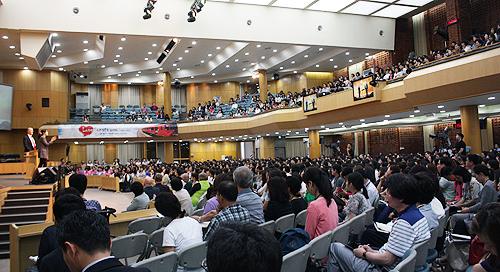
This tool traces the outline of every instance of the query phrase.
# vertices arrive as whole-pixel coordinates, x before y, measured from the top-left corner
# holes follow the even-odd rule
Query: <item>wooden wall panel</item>
[[[187,108],[188,110],[193,107],[197,107],[200,102],[203,106],[206,101],[212,101],[214,96],[221,96],[222,103],[228,103],[230,98],[236,98],[236,95],[239,94],[239,83],[235,82],[225,82],[221,83],[211,84],[206,83],[198,84],[190,84],[186,86]]]
[[[221,160],[223,155],[230,156],[234,158],[238,158],[237,146],[240,142],[204,142],[202,143],[194,142],[190,144],[190,150],[193,157],[190,159],[193,161],[200,161],[213,160],[213,159],[217,160]]]
[[[104,145],[104,158],[107,164],[112,164],[114,160],[114,159],[118,157],[117,148],[117,144],[113,143],[109,143]]]
[[[164,106],[164,90],[163,86],[156,85],[156,87],[155,96],[156,96],[154,101],[158,107],[158,108],[162,108],[160,107]]]
[[[141,108],[144,103],[147,105],[152,105],[152,102],[156,102],[156,85],[141,85],[140,88],[140,107],[141,105]]]
[[[301,92],[302,88],[307,88],[307,77],[305,73],[301,73],[303,74],[294,74],[285,76],[281,78],[277,81],[268,81],[268,85],[272,85],[266,89],[268,89],[273,93],[278,93],[282,91],[286,93],[289,92],[295,93],[296,92]]]
[[[305,74],[307,78],[307,88],[313,88],[311,87],[321,86],[329,81],[333,81],[333,73],[329,72],[306,72]]]
[[[81,161],[87,161],[87,149],[86,145],[80,145],[70,144],[70,150],[69,152],[68,161],[70,161],[79,165],[80,165]]]

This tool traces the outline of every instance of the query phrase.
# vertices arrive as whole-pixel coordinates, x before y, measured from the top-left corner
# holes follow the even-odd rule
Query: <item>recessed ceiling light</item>
[[[86,52],[90,49],[84,48],[86,49],[83,49],[84,52]]]
[[[179,71],[182,69],[180,68],[175,69],[178,71]]]
[[[117,63],[120,61],[116,59],[115,58],[114,62]]]
[[[420,113],[420,110],[415,110],[414,113]]]
[[[308,58],[308,55],[305,55],[304,58]]]
[[[247,68],[243,68],[242,71],[245,71],[246,69]]]
[[[183,52],[188,53],[189,53],[189,50],[186,50]]]
[[[215,48],[217,49],[215,50],[220,50],[222,48],[219,46]]]
[[[93,80],[92,82],[91,80],[90,84],[94,84]]]
[[[445,113],[447,111],[441,110],[440,113]]]
[[[291,64],[295,64],[295,61],[291,61]]]
[[[297,131],[296,130],[296,134],[299,134],[301,132]]]
[[[351,59],[349,60],[350,64],[353,60]]]
[[[84,44],[88,44],[88,41],[86,40],[83,41]]]
[[[126,39],[127,38],[123,37],[122,36],[121,41],[126,41]]]
[[[216,74],[217,73],[212,73],[212,76],[215,76]]]
[[[50,56],[53,58],[58,57],[55,55]]]
[[[182,60],[184,58],[180,57],[179,56],[178,60]]]
[[[20,53],[15,53],[15,56],[20,56]]]
[[[150,59],[148,58],[143,59],[146,61],[147,61]]]
[[[201,59],[201,63],[204,63],[206,61],[202,60]]]
[[[497,98],[495,97],[488,97],[488,100],[495,100]]]
[[[317,69],[319,66],[319,64],[317,64],[316,67]]]
[[[265,59],[265,56],[262,56],[261,59]]]
[[[385,115],[386,118],[390,118],[390,115]]]
[[[9,46],[10,49],[15,49],[16,47],[12,45],[13,46]]]
[[[280,67],[280,70],[284,69],[284,67]]]
[[[324,124],[323,126],[322,124],[321,128],[325,128]]]
[[[487,105],[482,104],[484,105],[480,105],[477,107],[485,107]]]
[[[119,65],[123,65],[123,62],[119,62]]]
[[[159,70],[163,70],[163,67],[160,67]]]
[[[137,77],[141,75],[140,74],[136,74]]]
[[[152,52],[148,52],[148,55],[152,55]]]
[[[60,69],[59,67],[59,71],[61,71],[65,69],[61,67]]]
[[[122,47],[118,47],[118,50],[122,50],[124,48]]]
[[[175,63],[172,65],[175,67],[178,65]]]
[[[192,41],[192,45],[196,45],[198,43],[196,41]]]
[[[297,71],[294,71],[294,73],[297,73]]]
[[[108,76],[108,79],[111,79],[111,76]]]
[[[139,71],[136,73],[140,74],[143,72]]]
[[[193,79],[196,77],[192,76],[190,77]]]
[[[158,45],[155,43],[151,45],[154,47],[156,47]]]
[[[239,60],[240,59],[235,59],[235,62],[238,62]]]
[[[331,59],[328,61],[332,62],[335,60]]]
[[[247,83],[250,83],[250,80],[247,80]]]
[[[59,53],[62,53],[62,50],[58,50],[55,52]]]
[[[252,62],[251,65],[255,65],[257,63]]]
[[[344,53],[347,55],[350,55],[350,53],[348,52]]]
[[[444,105],[438,105],[438,107],[439,109],[444,108]]]
[[[214,79],[214,83],[217,83],[219,81],[215,80]]]
[[[244,54],[247,56],[250,54],[247,52]]]
[[[262,46],[259,44],[255,47],[260,48]]]
[[[6,36],[2,36],[3,39],[8,39],[10,37]]]
[[[24,67],[24,70],[28,70],[29,68],[28,67]]]
[[[58,35],[58,33],[52,33],[53,38],[54,37],[57,37]]]
[[[338,66],[336,65],[334,65],[334,68],[338,68]]]
[[[366,56],[369,56],[369,53],[365,53]]]
[[[273,52],[275,53],[279,50],[276,49],[274,49]]]
[[[229,68],[230,66],[231,65],[226,65],[226,68]]]
[[[60,46],[60,43],[55,43],[54,46],[56,47]]]
[[[360,122],[364,122],[366,120],[364,119],[360,119]]]
[[[84,61],[84,64],[88,64],[88,61]]]
[[[409,115],[410,119],[411,118],[415,117],[415,115]]]
[[[208,54],[208,57],[211,57],[212,55],[213,54]]]
[[[157,71],[155,72],[158,74],[161,72]]]
[[[132,83],[130,82],[126,83],[129,85]]]
[[[105,68],[106,66],[105,65],[101,65],[101,68]]]
[[[342,121],[341,123],[340,121],[339,125],[343,125]]]
[[[20,60],[23,60],[25,58],[23,57],[19,57]]]
[[[121,77],[121,74],[116,75],[119,77]]]

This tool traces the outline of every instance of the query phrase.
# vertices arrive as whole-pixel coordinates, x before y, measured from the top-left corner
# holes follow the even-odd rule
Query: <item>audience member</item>
[[[293,213],[293,209],[289,199],[289,195],[287,185],[285,180],[281,177],[272,177],[268,182],[268,188],[270,200],[268,204],[264,213],[264,217],[265,221],[277,220],[279,218],[285,215],[291,214]]]
[[[171,185],[173,192],[173,193],[178,199],[181,205],[182,210],[186,211],[188,215],[190,215],[194,212],[193,207],[190,196],[186,189],[183,189],[181,179],[177,177],[173,177],[171,180]]]
[[[342,222],[344,223],[350,220],[356,216],[362,213],[372,206],[368,203],[368,195],[364,186],[364,180],[362,176],[359,172],[355,172],[347,175],[346,186],[346,190],[353,194],[350,198],[348,203],[345,207],[346,219]]]
[[[472,221],[471,230],[472,233],[476,234],[480,241],[484,243],[485,250],[491,254],[483,261],[475,265],[472,269],[473,272],[481,272],[500,271],[500,237],[497,232],[500,228],[500,221],[498,220],[500,217],[500,203],[491,203],[484,206],[479,210]]]
[[[296,215],[302,211],[307,209],[307,203],[301,195],[300,193],[301,185],[302,182],[300,180],[297,176],[291,175],[293,176],[288,176],[286,179],[286,183],[287,183],[290,200],[294,214]]]
[[[250,168],[245,166],[241,166],[236,169],[233,174],[233,178],[238,188],[238,196],[236,202],[244,208],[250,213],[252,223],[259,224],[264,223],[263,205],[261,200],[257,194],[253,192],[251,188],[253,185],[253,173]]]
[[[143,186],[140,182],[135,182],[131,184],[130,188],[133,193],[134,193],[134,197],[132,200],[131,204],[127,207],[126,211],[133,211],[142,210],[147,208],[150,200],[148,196],[144,191]]]
[[[153,186],[154,182],[154,180],[153,179],[149,177],[145,177],[144,180],[144,194],[145,192],[148,196],[150,200],[154,199],[154,196],[160,194],[160,189],[156,187]]]
[[[162,184],[163,180],[163,178],[162,174],[158,173],[155,176],[155,186],[153,186],[157,188],[161,191],[159,192],[171,192],[170,188],[166,185],[164,185]]]
[[[96,200],[87,200],[83,197],[85,192],[87,188],[87,178],[85,175],[81,174],[74,174],[69,177],[69,186],[72,187],[76,188],[80,193],[80,195],[83,199],[87,208],[87,210],[99,211],[102,209],[100,203]]]

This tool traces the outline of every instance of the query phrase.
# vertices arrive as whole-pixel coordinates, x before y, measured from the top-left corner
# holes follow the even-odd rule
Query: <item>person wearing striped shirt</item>
[[[388,240],[379,250],[375,250],[367,245],[360,246],[352,251],[340,243],[332,243],[330,250],[327,269],[328,272],[347,271],[372,271],[382,272],[392,270],[402,259],[406,251],[416,244],[430,239],[430,232],[426,218],[421,213],[416,206],[418,195],[414,193],[418,190],[415,179],[411,176],[402,174],[393,174],[386,180],[387,188],[386,200],[390,207],[394,208],[398,213],[398,218],[395,222],[390,233]]]
[[[241,166],[236,169],[233,174],[233,178],[238,188],[238,195],[236,203],[247,209],[250,214],[252,223],[259,224],[264,223],[263,203],[258,195],[252,191],[253,179],[254,175],[250,168],[245,166]]]

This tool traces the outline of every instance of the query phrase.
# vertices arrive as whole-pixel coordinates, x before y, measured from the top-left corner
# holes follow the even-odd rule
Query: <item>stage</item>
[[[13,187],[32,186],[37,186],[35,185],[31,185],[29,184],[30,180],[23,179],[27,176],[24,174],[2,174],[4,175],[0,175],[0,185],[4,186],[5,187]]]

